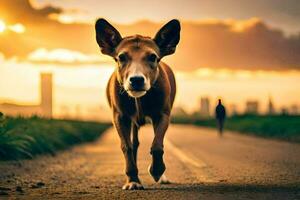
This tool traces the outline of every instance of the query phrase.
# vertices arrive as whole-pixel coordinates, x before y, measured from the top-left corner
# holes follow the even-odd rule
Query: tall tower
[[[268,109],[268,114],[270,115],[274,115],[275,114],[275,110],[273,102],[271,96],[269,96]]]
[[[53,104],[52,89],[52,74],[50,73],[41,73],[41,82],[40,86],[41,98],[41,107],[42,113],[41,113],[43,117],[50,118],[52,117],[52,108]]]

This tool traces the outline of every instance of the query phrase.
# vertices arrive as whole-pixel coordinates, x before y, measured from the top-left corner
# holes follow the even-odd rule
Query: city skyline
[[[52,84],[52,73],[40,73],[40,83],[39,90],[37,90],[40,97],[40,103],[28,102],[25,105],[8,99],[0,99],[0,110],[6,114],[15,116],[19,115],[24,116],[30,116],[37,115],[46,117],[63,118],[68,119],[108,121],[110,120],[110,112],[107,104],[104,102],[88,106],[78,103],[71,105],[62,103],[56,104],[51,102],[56,102],[55,95],[55,84]],[[299,114],[299,104],[291,104],[282,106],[278,106],[273,99],[272,95],[268,94],[268,97],[264,103],[256,99],[246,99],[242,102],[239,110],[237,110],[237,105],[229,102],[220,96],[216,97],[211,97],[206,95],[200,96],[195,95],[198,100],[198,105],[189,110],[176,103],[175,104],[173,115],[177,115],[199,113],[201,117],[214,117],[214,110],[218,99],[222,99],[223,103],[227,110],[229,116],[237,114],[258,114],[262,115],[271,114],[269,115],[278,114],[292,114],[294,115]]]

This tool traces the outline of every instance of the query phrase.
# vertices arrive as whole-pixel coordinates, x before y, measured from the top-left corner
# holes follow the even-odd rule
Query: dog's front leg
[[[164,113],[159,116],[152,119],[154,128],[154,132],[155,134],[151,149],[152,158],[152,162],[149,168],[149,172],[156,182],[158,181],[163,174],[166,168],[163,159],[164,148],[163,144],[165,133],[167,130],[169,123],[169,115]]]
[[[131,119],[118,113],[114,113],[114,125],[119,135],[121,142],[121,148],[123,152],[125,160],[125,170],[127,177],[127,181],[123,187],[122,188],[126,190],[130,190],[143,189],[143,186],[142,186],[138,177],[138,171],[134,157],[133,152],[132,143],[130,138],[131,126]]]
[[[133,151],[133,155],[135,160],[136,166],[137,164],[137,153],[139,145],[139,141],[138,136],[139,127],[134,123],[132,123],[132,135],[133,133],[132,137]]]

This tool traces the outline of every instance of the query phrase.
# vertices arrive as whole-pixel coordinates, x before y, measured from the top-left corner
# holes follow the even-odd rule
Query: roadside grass
[[[263,116],[253,115],[238,115],[226,119],[225,124],[225,129],[228,130],[237,131],[244,134],[249,134],[261,137],[279,139],[288,141],[292,142],[296,142],[300,143],[300,116],[284,115]],[[179,117],[173,117],[172,120],[173,123],[186,124],[192,124],[200,126],[212,127],[216,128],[216,123],[215,119],[209,118],[211,119],[204,119],[198,118],[194,116],[183,116]]]
[[[0,112],[0,160],[15,160],[27,158],[31,158],[39,154],[55,154],[58,150],[67,149],[73,145],[94,140],[100,136],[111,124],[93,122],[73,121],[69,120],[44,119],[36,117],[26,118],[19,117],[13,118],[9,117],[5,118]]]

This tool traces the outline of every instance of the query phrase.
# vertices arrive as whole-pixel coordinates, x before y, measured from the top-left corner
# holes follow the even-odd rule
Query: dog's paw
[[[171,183],[167,178],[164,173],[160,178],[158,182],[160,184],[171,184]]]
[[[142,190],[144,189],[143,185],[137,182],[130,182],[126,183],[125,185],[123,185],[122,189],[125,190]]]
[[[159,164],[161,165],[156,165],[155,168],[152,164],[148,167],[148,171],[151,176],[152,176],[156,183],[157,182],[158,182],[163,174],[166,168],[165,167],[164,163]]]

